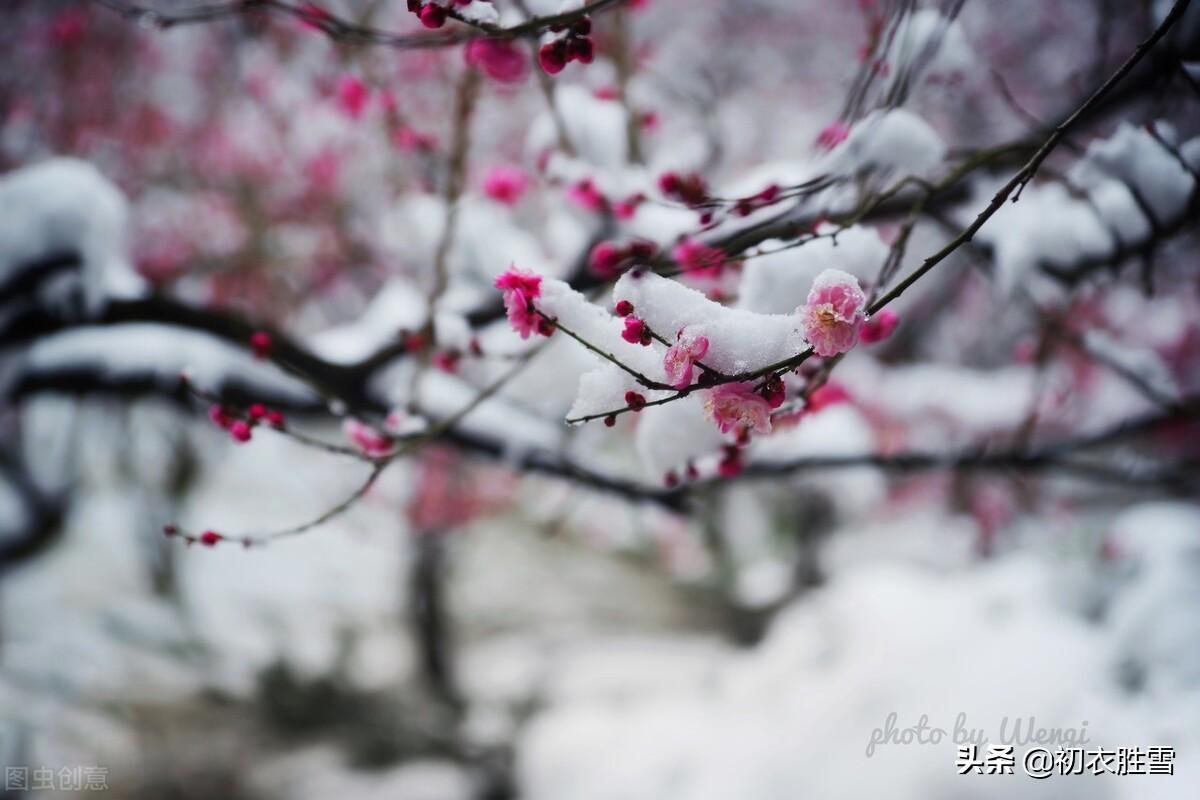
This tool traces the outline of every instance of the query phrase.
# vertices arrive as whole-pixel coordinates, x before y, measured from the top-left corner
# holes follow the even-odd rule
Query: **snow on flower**
[[[709,391],[705,403],[707,412],[723,433],[744,430],[762,434],[771,433],[770,405],[766,399],[754,391],[753,383],[748,382],[722,384]]]
[[[669,383],[676,389],[685,389],[692,383],[694,363],[705,356],[708,350],[709,344],[707,337],[695,333],[685,328],[679,332],[676,342],[668,348],[664,357],[663,366]]]
[[[849,351],[858,341],[859,332],[866,319],[865,307],[866,297],[854,276],[838,269],[827,269],[817,276],[807,298],[807,304],[798,309],[805,338],[818,356],[829,357]]]
[[[491,168],[485,177],[483,185],[483,192],[491,199],[509,206],[515,206],[529,187],[529,177],[523,170],[512,166],[500,165]]]
[[[463,52],[467,63],[480,69],[491,79],[504,83],[513,83],[521,81],[526,75],[527,60],[518,46],[511,40],[480,38],[469,42]]]
[[[494,284],[502,293],[508,319],[513,328],[523,339],[527,339],[532,332],[541,332],[543,320],[533,306],[533,301],[540,296],[542,277],[533,273],[520,270],[511,265],[510,268],[496,279]]]

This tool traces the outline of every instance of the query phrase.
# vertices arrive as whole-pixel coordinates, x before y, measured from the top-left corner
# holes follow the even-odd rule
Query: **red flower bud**
[[[567,61],[566,47],[561,39],[544,44],[539,50],[538,57],[539,64],[545,72],[552,75],[560,72],[565,68]]]
[[[426,3],[420,10],[418,15],[421,22],[426,28],[435,29],[442,27],[445,23],[447,16],[446,9],[435,3]]]
[[[247,421],[241,420],[236,420],[230,425],[229,430],[231,436],[236,442],[243,443],[250,441],[252,434],[252,430],[251,426]]]
[[[255,331],[250,338],[250,346],[255,357],[262,359],[267,358],[270,354],[273,344],[273,340],[271,334],[265,331]]]

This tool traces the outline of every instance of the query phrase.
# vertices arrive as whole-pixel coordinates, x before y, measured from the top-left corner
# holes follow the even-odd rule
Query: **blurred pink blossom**
[[[469,42],[463,50],[467,63],[480,69],[491,79],[504,83],[513,83],[521,81],[527,73],[528,62],[523,52],[514,41],[505,39],[479,38]]]
[[[515,206],[529,187],[529,177],[523,170],[512,166],[499,165],[491,168],[485,177],[483,185],[483,191],[489,198],[509,206]]]
[[[338,105],[343,112],[352,119],[357,120],[362,116],[370,99],[370,91],[361,78],[353,75],[343,75],[338,80],[336,86],[336,97]]]

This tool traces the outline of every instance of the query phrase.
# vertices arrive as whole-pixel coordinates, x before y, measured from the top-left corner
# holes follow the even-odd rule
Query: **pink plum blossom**
[[[407,126],[402,126],[394,131],[392,137],[393,144],[397,149],[407,152],[427,152],[436,148],[438,140],[434,134],[417,130]]]
[[[835,120],[827,125],[819,132],[816,143],[819,148],[827,150],[831,150],[846,139],[849,135],[850,131],[850,127],[846,122],[839,120]]]
[[[569,186],[566,191],[567,199],[585,211],[596,212],[603,211],[607,205],[607,199],[596,187],[593,181],[589,178]]]
[[[641,319],[635,316],[629,315],[624,317],[624,327],[621,333],[621,337],[626,341],[632,344],[639,344],[643,346],[648,346],[651,341],[650,333]]]
[[[485,177],[483,185],[483,191],[489,198],[509,206],[515,206],[529,187],[529,177],[523,170],[512,166],[499,165],[491,168]]]
[[[663,367],[669,384],[680,391],[691,385],[693,377],[693,365],[707,353],[710,344],[707,337],[693,333],[685,328],[679,332],[676,342],[669,347],[664,357]]]
[[[542,332],[542,319],[533,306],[533,301],[540,296],[542,277],[533,273],[520,270],[511,265],[510,268],[495,280],[495,287],[502,291],[504,304],[510,324],[522,339],[527,339],[531,333]]]
[[[843,403],[852,402],[852,397],[842,383],[834,381],[829,381],[812,392],[809,397],[804,411],[814,413],[829,407]]]
[[[847,352],[857,343],[860,330],[866,319],[865,307],[866,297],[855,277],[841,270],[827,269],[817,276],[809,293],[806,304],[798,309],[802,322],[805,337],[817,355],[824,358]]]
[[[627,255],[625,250],[612,241],[601,241],[594,246],[589,255],[588,268],[595,274],[602,277],[612,277],[618,274],[620,265]]]
[[[479,38],[468,42],[464,52],[467,63],[480,69],[491,79],[504,83],[516,83],[526,76],[527,61],[525,56],[514,41],[490,38]]]
[[[716,278],[726,263],[726,255],[721,249],[707,245],[691,237],[685,237],[672,249],[672,256],[685,273],[697,277]]]
[[[882,341],[890,337],[899,323],[899,315],[891,309],[883,309],[869,319],[863,327],[860,333],[860,341],[865,344],[871,344]]]
[[[52,18],[49,28],[49,38],[54,46],[66,48],[76,47],[81,44],[87,33],[88,21],[85,9],[78,7],[69,7],[59,12]]]
[[[343,112],[352,119],[357,120],[361,117],[370,98],[370,91],[361,78],[353,75],[343,75],[338,80],[336,87],[336,97],[338,105]]]
[[[343,431],[347,438],[365,455],[373,457],[380,457],[390,455],[393,449],[393,440],[379,431],[355,418],[347,418],[343,424]]]
[[[754,391],[753,383],[747,382],[721,384],[709,391],[705,403],[707,411],[723,434],[738,430],[747,430],[762,434],[771,433],[771,409],[767,399]]]

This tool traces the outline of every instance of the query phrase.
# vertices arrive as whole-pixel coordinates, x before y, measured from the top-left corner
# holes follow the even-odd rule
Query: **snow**
[[[816,239],[801,246],[773,252],[783,244],[774,240],[764,242],[760,248],[766,254],[752,257],[744,262],[737,307],[762,313],[789,314],[805,303],[814,278],[826,268],[840,269],[858,278],[864,285],[875,280],[888,254],[888,249],[874,228],[856,225],[837,233],[837,237]],[[827,222],[817,229],[818,234],[829,234],[836,228]]]
[[[620,701],[602,691],[556,704],[537,718],[524,739],[519,773],[530,799],[583,800],[598,798],[705,800],[732,797],[793,798],[798,790],[825,798],[959,796],[969,780],[974,796],[1003,798],[1145,797],[1153,778],[1129,776],[1103,785],[1088,777],[1033,781],[1020,774],[973,779],[954,774],[955,746],[949,739],[935,746],[880,744],[870,758],[863,754],[873,733],[893,710],[903,728],[927,713],[931,725],[952,730],[958,713],[997,744],[1001,722],[1036,715],[1037,726],[1085,729],[1093,748],[1174,743],[1182,760],[1197,732],[1182,725],[1186,710],[1155,717],[1157,699],[1125,696],[1115,681],[1107,648],[1111,626],[1090,624],[1054,605],[1056,566],[1029,556],[1004,559],[992,565],[949,575],[897,564],[859,565],[839,573],[831,585],[780,615],[763,645],[746,654],[730,653],[709,666],[702,681],[687,678],[661,689],[641,672],[637,681],[627,680]],[[1196,780],[1179,778],[1161,797],[1185,797]],[[656,669],[677,675],[691,657],[685,651]],[[1179,612],[1194,624],[1198,617],[1193,604]],[[1194,681],[1185,706],[1197,709]],[[1153,670],[1169,663],[1154,657]]]
[[[474,22],[486,24],[498,24],[500,20],[499,12],[490,0],[473,0],[464,6],[460,6],[458,10],[463,17]]]
[[[1195,179],[1169,150],[1145,129],[1122,122],[1110,137],[1090,142],[1085,155],[1066,172],[1069,185],[1045,179],[1024,189],[1018,202],[1007,202],[977,234],[976,239],[993,247],[998,289],[1009,293],[1039,264],[1068,268],[1081,261],[1101,258],[1115,251],[1120,244],[1128,250],[1145,241],[1153,230],[1178,224],[1197,188]],[[965,224],[989,201],[998,184],[991,181],[977,182],[973,198],[956,215]],[[1174,136],[1169,126],[1159,123],[1160,136],[1169,143]]]
[[[152,323],[135,323],[102,328],[74,328],[36,342],[22,354],[23,369],[34,372],[79,369],[97,370],[101,375],[115,378],[153,375],[165,387],[177,386],[183,373],[198,389],[214,392],[228,379],[235,376],[250,384],[290,396],[298,401],[311,400],[313,391],[272,364],[256,360],[245,350],[202,333],[170,328]]]
[[[923,8],[907,15],[900,24],[883,58],[888,66],[882,85],[889,90],[903,78],[911,89],[927,78],[965,72],[976,63],[974,52],[957,20],[944,17],[935,9]]]
[[[626,111],[622,104],[598,98],[584,86],[556,83],[554,90],[554,101],[558,116],[564,125],[566,136],[579,160],[585,164],[605,171],[620,170],[627,164]],[[533,160],[539,153],[556,145],[558,136],[554,118],[548,111],[534,120],[530,128],[526,150]]]
[[[322,331],[311,339],[314,354],[342,363],[353,363],[366,358],[385,346],[396,342],[402,331],[416,332],[423,327],[428,315],[428,300],[409,280],[393,279],[384,284],[364,311],[354,321]]]
[[[612,290],[614,303],[624,299],[634,305],[634,314],[640,318],[656,333],[671,342],[684,326],[709,339],[709,350],[702,362],[725,374],[734,374],[760,368],[798,354],[803,348],[803,339],[793,327],[798,323],[793,314],[764,314],[725,306],[710,300],[702,293],[673,280],[651,273],[631,273],[623,274]]]
[[[913,442],[920,442],[926,429],[947,424],[975,434],[1012,429],[1018,426],[1027,414],[1033,399],[1034,374],[1027,366],[1014,365],[985,369],[930,362],[882,367],[868,358],[847,359],[839,368],[837,379],[848,387],[852,395],[868,402],[878,401],[884,405],[889,413],[915,426],[911,431]]]
[[[913,112],[903,108],[873,111],[853,125],[847,138],[830,152],[822,162],[825,171],[838,174],[851,174],[869,169],[897,173],[903,176],[928,177],[944,160],[946,147],[939,134],[924,120]]]
[[[54,158],[15,170],[0,177],[0,278],[6,278],[38,259],[66,253],[77,253],[82,259],[82,292],[85,305],[90,314],[97,312],[107,298],[135,296],[143,290],[143,284],[128,262],[126,250],[127,204],[120,190],[89,163],[71,158]]]
[[[1170,152],[1169,147],[1175,147],[1173,130],[1167,123],[1157,123],[1159,140],[1144,128],[1123,121],[1109,138],[1094,141],[1089,146],[1085,156],[1070,174],[1074,177],[1094,183],[1102,176],[1121,181],[1143,198],[1159,225],[1174,221],[1195,189],[1195,180],[1180,163],[1177,155]]]
[[[878,451],[876,437],[867,420],[859,410],[848,404],[839,404],[805,416],[795,427],[777,430],[770,436],[757,440],[752,447],[750,461],[755,464],[783,463],[808,457],[869,455]],[[803,473],[804,480],[811,485],[826,490],[834,504],[848,514],[882,500],[886,494],[886,482],[878,470],[868,467]]]
[[[643,476],[650,482],[659,482],[670,470],[680,475],[688,462],[717,451],[724,443],[724,439],[705,409],[703,397],[698,392],[667,405],[648,408],[639,413],[640,418],[635,435],[636,447],[643,469]]]

